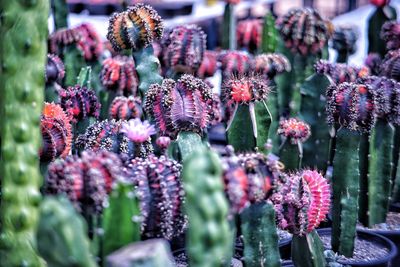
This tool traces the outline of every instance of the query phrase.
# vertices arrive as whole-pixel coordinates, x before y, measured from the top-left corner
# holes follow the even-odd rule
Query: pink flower
[[[171,141],[170,137],[166,136],[161,136],[157,138],[156,143],[161,149],[166,149],[170,145]]]
[[[131,141],[138,143],[142,143],[148,140],[150,136],[155,134],[156,132],[154,126],[149,124],[148,120],[143,122],[139,119],[137,117],[136,119],[132,119],[125,123],[124,123],[120,132],[124,133]]]

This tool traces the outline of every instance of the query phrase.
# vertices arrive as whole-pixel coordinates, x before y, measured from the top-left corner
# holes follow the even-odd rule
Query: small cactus
[[[261,54],[256,56],[254,62],[255,66],[254,68],[255,72],[261,74],[265,77],[271,80],[277,75],[282,73],[285,72],[290,72],[291,70],[291,65],[287,58],[283,55],[278,53],[272,53],[270,54]]]
[[[383,75],[389,78],[396,80],[396,81],[400,81],[400,49],[398,50],[389,51],[385,56],[381,65],[381,75]]]
[[[260,19],[249,19],[238,22],[236,30],[236,37],[238,45],[238,48],[246,48],[250,52],[254,53],[259,49],[261,45],[262,29],[263,21]]]
[[[385,41],[387,50],[396,50],[400,48],[400,36],[399,38],[400,32],[400,24],[395,21],[389,21],[384,24],[383,25],[381,31],[381,39]]]
[[[221,97],[217,94],[215,92],[212,96],[212,100],[209,101],[209,109],[208,111],[209,115],[209,119],[210,125],[216,125],[222,122],[222,104],[220,98]]]
[[[381,57],[378,53],[369,53],[364,62],[365,66],[369,68],[370,70],[371,75],[379,75],[381,71],[382,58]]]
[[[330,63],[325,60],[319,60],[315,65],[315,71],[319,74],[323,74],[329,77],[332,83],[339,84],[345,82],[354,82],[358,79],[367,77],[369,74],[369,69],[366,67],[360,67],[362,68],[346,65],[348,64],[336,63]]]
[[[57,55],[53,54],[48,54],[47,57],[47,62],[45,76],[46,80],[46,84],[59,83],[61,83],[63,79],[65,74],[65,70],[64,65],[60,58]]]
[[[338,55],[336,61],[340,63],[345,63],[348,61],[348,57],[356,52],[357,46],[356,48],[356,43],[358,38],[358,34],[356,28],[350,25],[342,25],[335,28],[332,37],[332,48],[337,51]]]
[[[52,161],[59,157],[65,158],[69,153],[71,149],[72,137],[71,122],[70,118],[63,110],[60,105],[54,104],[45,103],[45,105],[42,114],[40,123],[42,135],[42,146],[39,153],[40,157],[40,160],[45,162]]]
[[[171,140],[170,137],[166,136],[160,136],[156,139],[156,143],[157,145],[160,149],[163,154],[164,154],[170,145],[171,144]]]
[[[217,65],[217,53],[214,51],[207,50],[204,52],[204,56],[199,68],[198,67],[197,73],[197,77],[204,79],[204,78],[211,77],[214,75],[217,70],[218,66]]]
[[[221,67],[223,78],[224,79],[226,79],[232,76],[232,75],[241,76],[248,74],[252,71],[252,57],[247,53],[239,51],[227,51],[225,52],[224,52],[220,55],[219,60],[221,63]]]
[[[131,96],[130,97],[118,96],[113,101],[110,106],[109,112],[109,116],[111,119],[120,120],[128,120],[136,118],[140,118],[142,115],[142,111],[141,102],[140,98]]]

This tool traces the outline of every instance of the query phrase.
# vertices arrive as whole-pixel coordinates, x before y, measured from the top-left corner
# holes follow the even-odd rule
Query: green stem
[[[222,37],[222,48],[228,50],[235,50],[236,48],[236,20],[234,12],[234,7],[235,5],[227,3],[224,10],[222,29],[223,34]]]
[[[237,111],[230,127],[227,134],[228,143],[234,147],[235,151],[240,152],[253,151],[256,146],[256,139],[253,133],[253,127],[249,111],[249,105],[239,105]]]
[[[364,226],[368,226],[368,187],[368,169],[370,145],[370,134],[366,133],[361,135],[359,150],[359,160],[360,182],[359,207],[359,220]]]
[[[326,261],[324,255],[324,247],[322,242],[317,232],[314,229],[312,232],[302,236],[293,235],[292,240],[292,246],[291,251],[293,263],[294,263],[296,267],[326,267]]]
[[[181,161],[182,160],[183,161],[194,152],[204,146],[203,145],[201,138],[197,133],[191,132],[180,132],[178,135],[176,142],[178,146]]]
[[[68,28],[68,5],[66,1],[67,0],[51,0],[52,4],[53,14],[54,18],[55,30],[58,30],[62,28]]]
[[[395,126],[395,129],[393,141],[392,160],[391,180],[392,182],[393,188],[396,184],[400,184],[400,180],[396,177],[399,177],[400,172],[398,170],[399,162],[400,156],[399,158],[400,152],[400,126]],[[400,191],[397,198],[395,195],[393,195],[392,200],[393,203],[400,202]],[[394,194],[399,190],[393,190]]]
[[[264,18],[263,30],[262,37],[262,43],[261,47],[262,53],[273,53],[276,51],[278,40],[278,32],[275,26],[275,20],[272,14],[271,13],[267,13]]]
[[[257,128],[257,135],[256,144],[259,150],[259,151],[266,152],[265,145],[267,143],[269,135],[269,131],[273,114],[270,114],[269,106],[265,103],[265,102],[261,101],[255,103],[255,112]]]
[[[282,146],[280,150],[279,157],[280,155],[280,160],[285,166],[285,170],[292,171],[298,168],[300,162],[299,158],[300,159],[299,155],[300,155],[298,147],[296,144],[291,144],[289,139],[288,138]]]
[[[267,105],[272,115],[271,122],[268,133],[269,134],[268,138],[271,139],[273,147],[272,152],[272,153],[277,154],[278,154],[280,143],[280,139],[278,135],[277,136],[277,132],[279,125],[279,114],[278,95],[278,91],[276,88],[276,83],[273,81],[271,81],[271,86],[276,89],[271,92],[270,93],[267,101]]]

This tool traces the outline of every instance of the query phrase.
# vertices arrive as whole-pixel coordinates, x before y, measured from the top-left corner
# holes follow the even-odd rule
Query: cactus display
[[[124,49],[132,49],[132,54],[136,64],[136,69],[139,79],[139,89],[142,96],[143,97],[151,84],[162,82],[162,78],[159,74],[160,63],[157,57],[155,57],[152,46],[152,42],[161,39],[164,28],[162,19],[154,9],[151,6],[140,3],[129,7],[126,11],[116,13],[110,18],[107,38],[111,43],[115,51],[120,51]]]
[[[1,94],[0,107],[0,113],[3,118],[0,123],[0,174],[1,178],[0,213],[0,251],[1,265],[12,267],[23,266],[45,266],[45,262],[37,255],[35,234],[39,217],[38,207],[41,200],[39,189],[42,182],[39,170],[39,161],[38,152],[41,144],[40,127],[39,121],[44,97],[43,89],[45,84],[46,44],[48,25],[47,18],[49,10],[49,2],[45,0],[35,1],[1,1],[0,6],[1,19],[0,30],[2,38],[0,49],[0,60],[2,65],[0,73],[0,90]]]
[[[47,61],[45,75],[46,84],[45,95],[45,101],[50,102],[58,102],[58,92],[59,88],[61,88],[59,85],[62,81],[65,75],[65,68],[63,63],[60,58],[56,55],[52,54],[48,54],[47,57]]]
[[[233,106],[233,112],[227,124],[228,139],[228,143],[234,147],[238,152],[254,150],[256,147],[263,148],[268,139],[268,132],[270,123],[272,117],[265,102],[271,89],[266,80],[260,76],[252,76],[233,77],[225,82],[221,90],[226,106]]]
[[[176,26],[163,40],[164,52],[164,64],[176,74],[189,73],[196,73],[202,62],[206,48],[206,36],[202,29],[198,26],[193,24],[188,25]]]
[[[290,118],[281,120],[278,127],[277,134],[281,136],[282,140],[282,144],[280,148],[280,159],[285,166],[285,169],[293,171],[294,170],[302,167],[303,149],[303,143],[310,137],[311,133],[310,125],[296,118]]]
[[[55,104],[45,103],[40,121],[40,125],[42,136],[42,146],[39,152],[41,162],[47,162],[52,161],[59,157],[65,158],[69,154],[71,149],[72,139],[71,119],[63,110],[60,105]]]
[[[217,53],[214,51],[207,50],[205,51],[204,52],[204,56],[202,61],[197,71],[197,72],[196,76],[203,79],[208,77],[212,77],[216,72],[218,67],[217,64]]]
[[[358,37],[357,31],[355,27],[350,25],[342,25],[335,28],[331,39],[332,44],[332,48],[337,51],[338,55],[335,62],[342,63],[347,63],[349,56],[355,53],[357,48],[356,44]]]
[[[229,264],[231,259],[233,244],[233,238],[227,218],[228,212],[228,202],[224,195],[223,183],[221,178],[222,172],[220,160],[216,154],[210,151],[202,150],[197,150],[190,155],[186,160],[183,167],[183,183],[186,195],[186,199],[184,205],[184,210],[188,217],[189,224],[186,241],[189,260],[189,264],[194,267],[201,266],[221,266]]]
[[[262,35],[262,31],[263,21],[260,19],[249,19],[238,22],[236,30],[236,36],[237,44],[238,48],[244,48],[251,53],[257,52],[260,48],[262,40],[261,41]]]
[[[140,98],[131,96],[130,97],[118,96],[113,101],[110,106],[109,113],[110,120],[111,119],[120,120],[128,120],[136,118],[140,118],[142,115],[142,111],[141,102]]]
[[[137,129],[132,129],[132,139],[131,139],[121,131],[123,126],[126,122],[124,121],[108,120],[94,123],[87,128],[85,133],[78,136],[76,143],[77,147],[81,149],[95,151],[104,150],[111,151],[118,154],[125,154],[130,158],[141,157],[145,157],[153,152],[153,148],[149,137],[154,134],[154,128],[143,125],[139,122],[133,123],[133,127],[137,127]]]
[[[381,38],[386,44],[387,51],[388,50],[396,50],[400,48],[400,40],[399,36],[400,32],[400,24],[395,21],[389,21],[384,24],[383,25],[381,31]]]
[[[86,225],[84,220],[76,211],[70,201],[66,198],[61,196],[57,197],[51,196],[46,196],[40,206],[40,219],[37,233],[38,247],[40,254],[44,259],[48,267],[68,267],[72,266],[81,267],[94,267],[98,266],[94,258],[90,251],[90,245],[89,240],[86,234]]]
[[[358,203],[360,184],[360,174],[358,169],[359,163],[359,149],[360,133],[369,132],[375,121],[375,96],[374,92],[369,85],[352,83],[340,83],[342,84],[330,86],[327,91],[327,115],[328,122],[335,127],[336,147],[333,162],[333,175],[332,179],[333,195],[333,205],[332,212],[333,216],[331,245],[334,251],[347,257],[352,257],[354,248],[354,241],[356,233],[356,227],[358,211]]]
[[[275,26],[275,20],[274,16],[270,13],[268,13],[264,16],[264,20],[262,28],[261,52],[264,53],[272,53],[276,52],[276,50],[278,43],[278,32]]]

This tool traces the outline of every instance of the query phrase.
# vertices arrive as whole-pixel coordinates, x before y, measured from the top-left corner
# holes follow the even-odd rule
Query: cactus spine
[[[0,161],[1,190],[0,223],[0,252],[1,264],[5,266],[43,266],[44,264],[36,252],[35,232],[38,221],[38,207],[41,198],[39,190],[42,181],[40,176],[38,151],[41,143],[39,122],[44,95],[46,55],[47,25],[47,19],[49,8],[47,0],[39,0],[35,1],[1,1],[0,6],[1,21],[0,32],[3,37],[0,46],[0,59],[1,63],[0,84],[1,99],[0,112],[1,116],[8,119],[1,120],[0,127],[1,150]]]
[[[185,210],[189,221],[189,226],[187,240],[188,251],[190,266],[196,267],[200,266],[203,267],[228,266],[231,259],[232,243],[233,238],[227,218],[228,214],[228,202],[224,194],[221,164],[220,160],[216,154],[212,152],[204,150],[198,150],[185,160],[183,171],[183,177],[184,187],[186,194]]]

